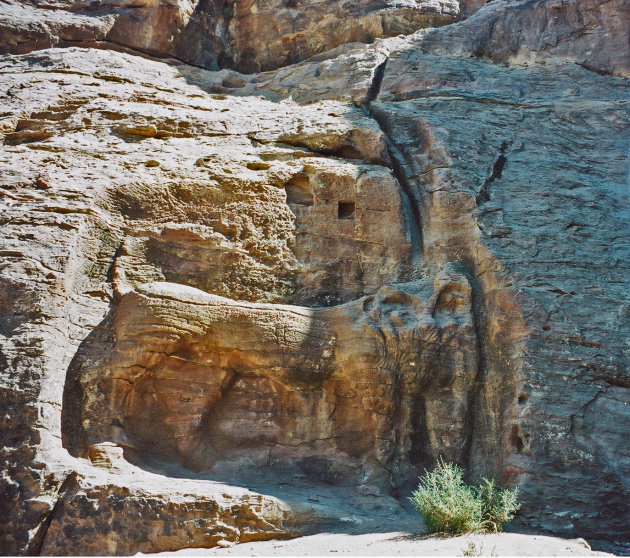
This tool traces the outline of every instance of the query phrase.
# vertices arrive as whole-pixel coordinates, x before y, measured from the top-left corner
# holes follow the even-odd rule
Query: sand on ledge
[[[582,539],[566,539],[540,535],[509,533],[468,535],[444,538],[435,536],[421,536],[400,532],[352,535],[332,533],[325,533],[286,540],[275,540],[242,544],[226,547],[185,549],[174,552],[159,553],[158,556],[357,556],[568,556],[614,556],[611,554],[589,550],[587,542]]]

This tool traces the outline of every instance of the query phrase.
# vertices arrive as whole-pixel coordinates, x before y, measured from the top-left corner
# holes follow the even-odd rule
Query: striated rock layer
[[[630,520],[627,446],[630,328],[628,204],[628,3],[496,1],[483,7],[477,2],[318,3],[292,2],[4,3],[0,9],[1,90],[0,345],[2,440],[1,551],[6,554],[130,554],[284,537],[326,529],[351,532],[415,525],[404,503],[419,474],[441,457],[465,466],[471,479],[491,475],[521,489],[520,525],[564,534],[623,540]]]
[[[149,53],[170,55],[189,63],[211,69],[229,67],[248,73],[273,69],[300,61],[343,44],[358,41],[368,43],[379,37],[409,33],[421,28],[434,27],[455,22],[461,14],[457,0],[414,0],[394,1],[370,0],[359,2],[328,0],[321,2],[307,2],[300,0],[130,0],[111,2],[91,2],[71,0],[54,0],[50,2],[8,0],[0,9],[3,19],[0,23],[0,52],[17,54],[54,46],[71,46],[79,44],[107,48],[129,48]]]

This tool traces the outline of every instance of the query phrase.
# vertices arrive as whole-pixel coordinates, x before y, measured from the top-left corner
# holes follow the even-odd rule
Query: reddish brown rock
[[[145,57],[71,47],[3,58],[1,73],[0,349],[2,465],[0,506],[2,553],[133,553],[212,545],[340,528],[355,531],[416,524],[395,498],[408,495],[417,474],[441,455],[465,466],[470,476],[494,475],[522,489],[521,527],[621,540],[629,522],[625,429],[628,413],[627,154],[627,11],[622,3],[462,2],[458,23],[363,45],[379,36],[455,20],[445,4],[367,4],[347,18],[330,17],[339,4],[290,6],[238,3],[230,13],[210,2],[170,4],[2,3],[2,51],[27,52],[47,45],[134,48]],[[145,52],[250,71],[318,54],[298,64],[254,75],[151,61]],[[260,46],[249,31],[255,25],[265,29],[266,45]]]
[[[220,66],[234,68],[247,73],[269,70],[294,63],[331,49],[341,44],[354,42],[371,43],[376,37],[387,37],[411,32],[421,28],[434,27],[454,22],[460,13],[458,3],[452,0],[430,0],[397,2],[374,0],[358,3],[331,0],[314,4],[300,0],[242,0],[227,6],[226,24],[228,39]],[[192,60],[207,67],[205,51]]]
[[[290,536],[293,532],[282,523],[290,513],[289,507],[275,498],[232,488],[222,490],[220,484],[184,479],[168,479],[139,470],[124,463],[115,471],[91,470],[87,468],[70,474],[61,485],[56,503],[43,538],[38,541],[38,550],[43,555],[128,555],[138,552],[168,551],[174,548],[211,547],[219,544],[257,541]],[[97,461],[95,467],[102,467],[102,463]]]
[[[174,56],[186,62],[211,69],[232,68],[247,73],[273,69],[300,61],[343,44],[354,42],[371,43],[377,38],[413,32],[418,29],[456,22],[460,8],[456,0],[407,0],[403,2],[384,2],[371,0],[356,5],[338,0],[317,3],[276,0],[238,0],[225,3],[217,0],[179,0],[175,1],[147,0],[105,4],[66,0],[50,3],[9,0],[0,9],[0,53],[20,54],[55,46],[81,46],[132,50],[158,56]]]
[[[377,486],[381,491],[416,478],[421,466],[441,455],[450,460],[464,461],[463,451],[470,436],[466,416],[474,403],[478,356],[471,306],[471,291],[464,276],[446,270],[429,282],[411,284],[401,289],[383,288],[374,296],[323,311],[297,307],[238,303],[172,284],[154,283],[124,297],[113,319],[115,344],[96,368],[77,357],[79,392],[67,395],[81,404],[77,414],[66,416],[66,436],[79,456],[92,444],[107,440],[124,447],[132,458],[166,460],[217,477],[236,467],[245,477],[247,466],[305,474],[322,482]]]

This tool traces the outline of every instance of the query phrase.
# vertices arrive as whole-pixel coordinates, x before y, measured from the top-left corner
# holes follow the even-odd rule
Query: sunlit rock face
[[[57,0],[50,2],[9,0],[3,8],[4,16],[0,24],[0,52],[18,54],[55,46],[80,46],[132,50],[176,57],[188,63],[210,69],[231,68],[247,73],[270,70],[296,63],[344,44],[356,42],[371,43],[378,38],[410,33],[423,28],[431,28],[456,22],[461,14],[457,0],[412,0],[396,1],[366,0],[359,2],[332,0],[317,2],[294,0],[150,0],[97,3]]]
[[[223,34],[218,36],[224,40],[223,50],[218,59],[208,58],[207,52],[212,49],[203,48],[206,37],[217,37],[213,33],[216,23],[205,18],[206,9],[199,10],[199,17],[193,17],[186,37],[178,45],[178,51],[190,56],[192,61],[209,68],[212,64],[233,68],[245,73],[264,71],[295,63],[345,43],[359,42],[370,43],[378,37],[388,37],[412,32],[418,29],[438,26],[456,22],[460,12],[458,2],[451,0],[429,0],[391,1],[369,0],[362,2],[347,2],[336,0],[315,3],[298,0],[245,0],[225,4],[222,13]],[[192,37],[201,38],[201,42],[193,41]]]
[[[569,535],[622,540],[630,520],[625,434],[628,415],[628,180],[627,43],[628,15],[622,3],[499,1],[438,3],[238,2],[141,2],[107,4],[7,2],[0,8],[1,92],[0,335],[2,454],[0,548],[7,554],[130,554],[267,539],[343,526],[350,532],[418,527],[403,505],[420,472],[441,457],[464,466],[470,479],[491,475],[521,489],[520,525]]]
[[[474,385],[478,367],[477,344],[471,310],[471,289],[464,277],[451,271],[433,280],[380,289],[376,294],[335,308],[312,310],[303,307],[242,303],[167,283],[152,283],[124,297],[113,318],[115,346],[99,366],[81,376],[83,408],[79,419],[85,430],[85,448],[104,440],[116,442],[132,455],[149,459],[161,459],[219,476],[232,469],[245,476],[247,467],[294,471],[330,483],[396,487],[417,476],[416,468],[429,463],[438,456],[464,462],[470,431],[466,418],[475,395]]]

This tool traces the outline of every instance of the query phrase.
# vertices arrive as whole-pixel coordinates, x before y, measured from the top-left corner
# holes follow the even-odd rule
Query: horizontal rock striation
[[[524,500],[546,501],[547,514],[525,512],[533,525],[565,532],[598,533],[592,522],[607,516],[606,529],[623,534],[628,517],[624,486],[625,454],[617,426],[621,394],[627,385],[627,266],[628,240],[616,233],[627,228],[627,148],[628,144],[627,81],[596,75],[577,65],[564,63],[522,68],[502,68],[479,61],[421,54],[412,49],[391,55],[375,111],[402,153],[413,154],[407,168],[420,188],[422,205],[426,214],[456,185],[475,200],[474,218],[485,247],[501,257],[500,276],[508,273],[529,331],[523,366],[525,381],[518,399],[520,410],[509,439],[515,450],[505,462],[504,475],[519,478]],[[593,404],[601,407],[600,397],[612,397],[596,428],[605,439],[609,452],[602,452],[584,437]],[[438,235],[425,234],[441,255],[449,250],[449,238],[460,233],[463,227],[440,229]],[[576,480],[584,475],[602,482]],[[579,486],[574,490],[567,488],[567,479]],[[602,149],[596,162],[592,154]],[[494,330],[507,331],[504,324]]]
[[[627,42],[630,29],[627,0],[614,0],[603,2],[561,0],[557,1],[539,0],[493,1],[490,7],[477,11],[474,16],[457,25],[429,31],[424,38],[422,49],[426,52],[464,56],[472,55],[500,63],[520,64],[562,58],[579,64],[595,72],[630,78],[630,49]]]
[[[240,303],[169,283],[151,283],[125,296],[112,319],[115,344],[99,366],[78,363],[80,392],[71,396],[81,400],[81,415],[66,417],[71,441],[86,440],[76,453],[105,440],[119,444],[131,456],[165,459],[220,476],[225,469],[245,466],[277,468],[321,475],[319,480],[332,483],[373,485],[383,490],[404,484],[407,476],[416,477],[415,467],[441,455],[461,462],[469,433],[465,418],[471,403],[478,358],[468,283],[462,275],[445,273],[432,282],[407,285],[398,291],[386,286],[373,296],[330,309],[310,310],[302,307]]]
[[[183,61],[209,69],[232,68],[247,73],[269,70],[297,62],[347,43],[355,42],[370,43],[377,38],[409,33],[418,29],[454,23],[460,15],[460,6],[456,0],[413,0],[383,2],[375,0],[358,3],[329,0],[313,4],[299,0],[151,0],[112,2],[88,2],[69,0],[50,2],[12,0],[0,6],[0,53],[24,54],[38,49],[60,46],[77,46],[128,49],[158,56],[175,57]]]

